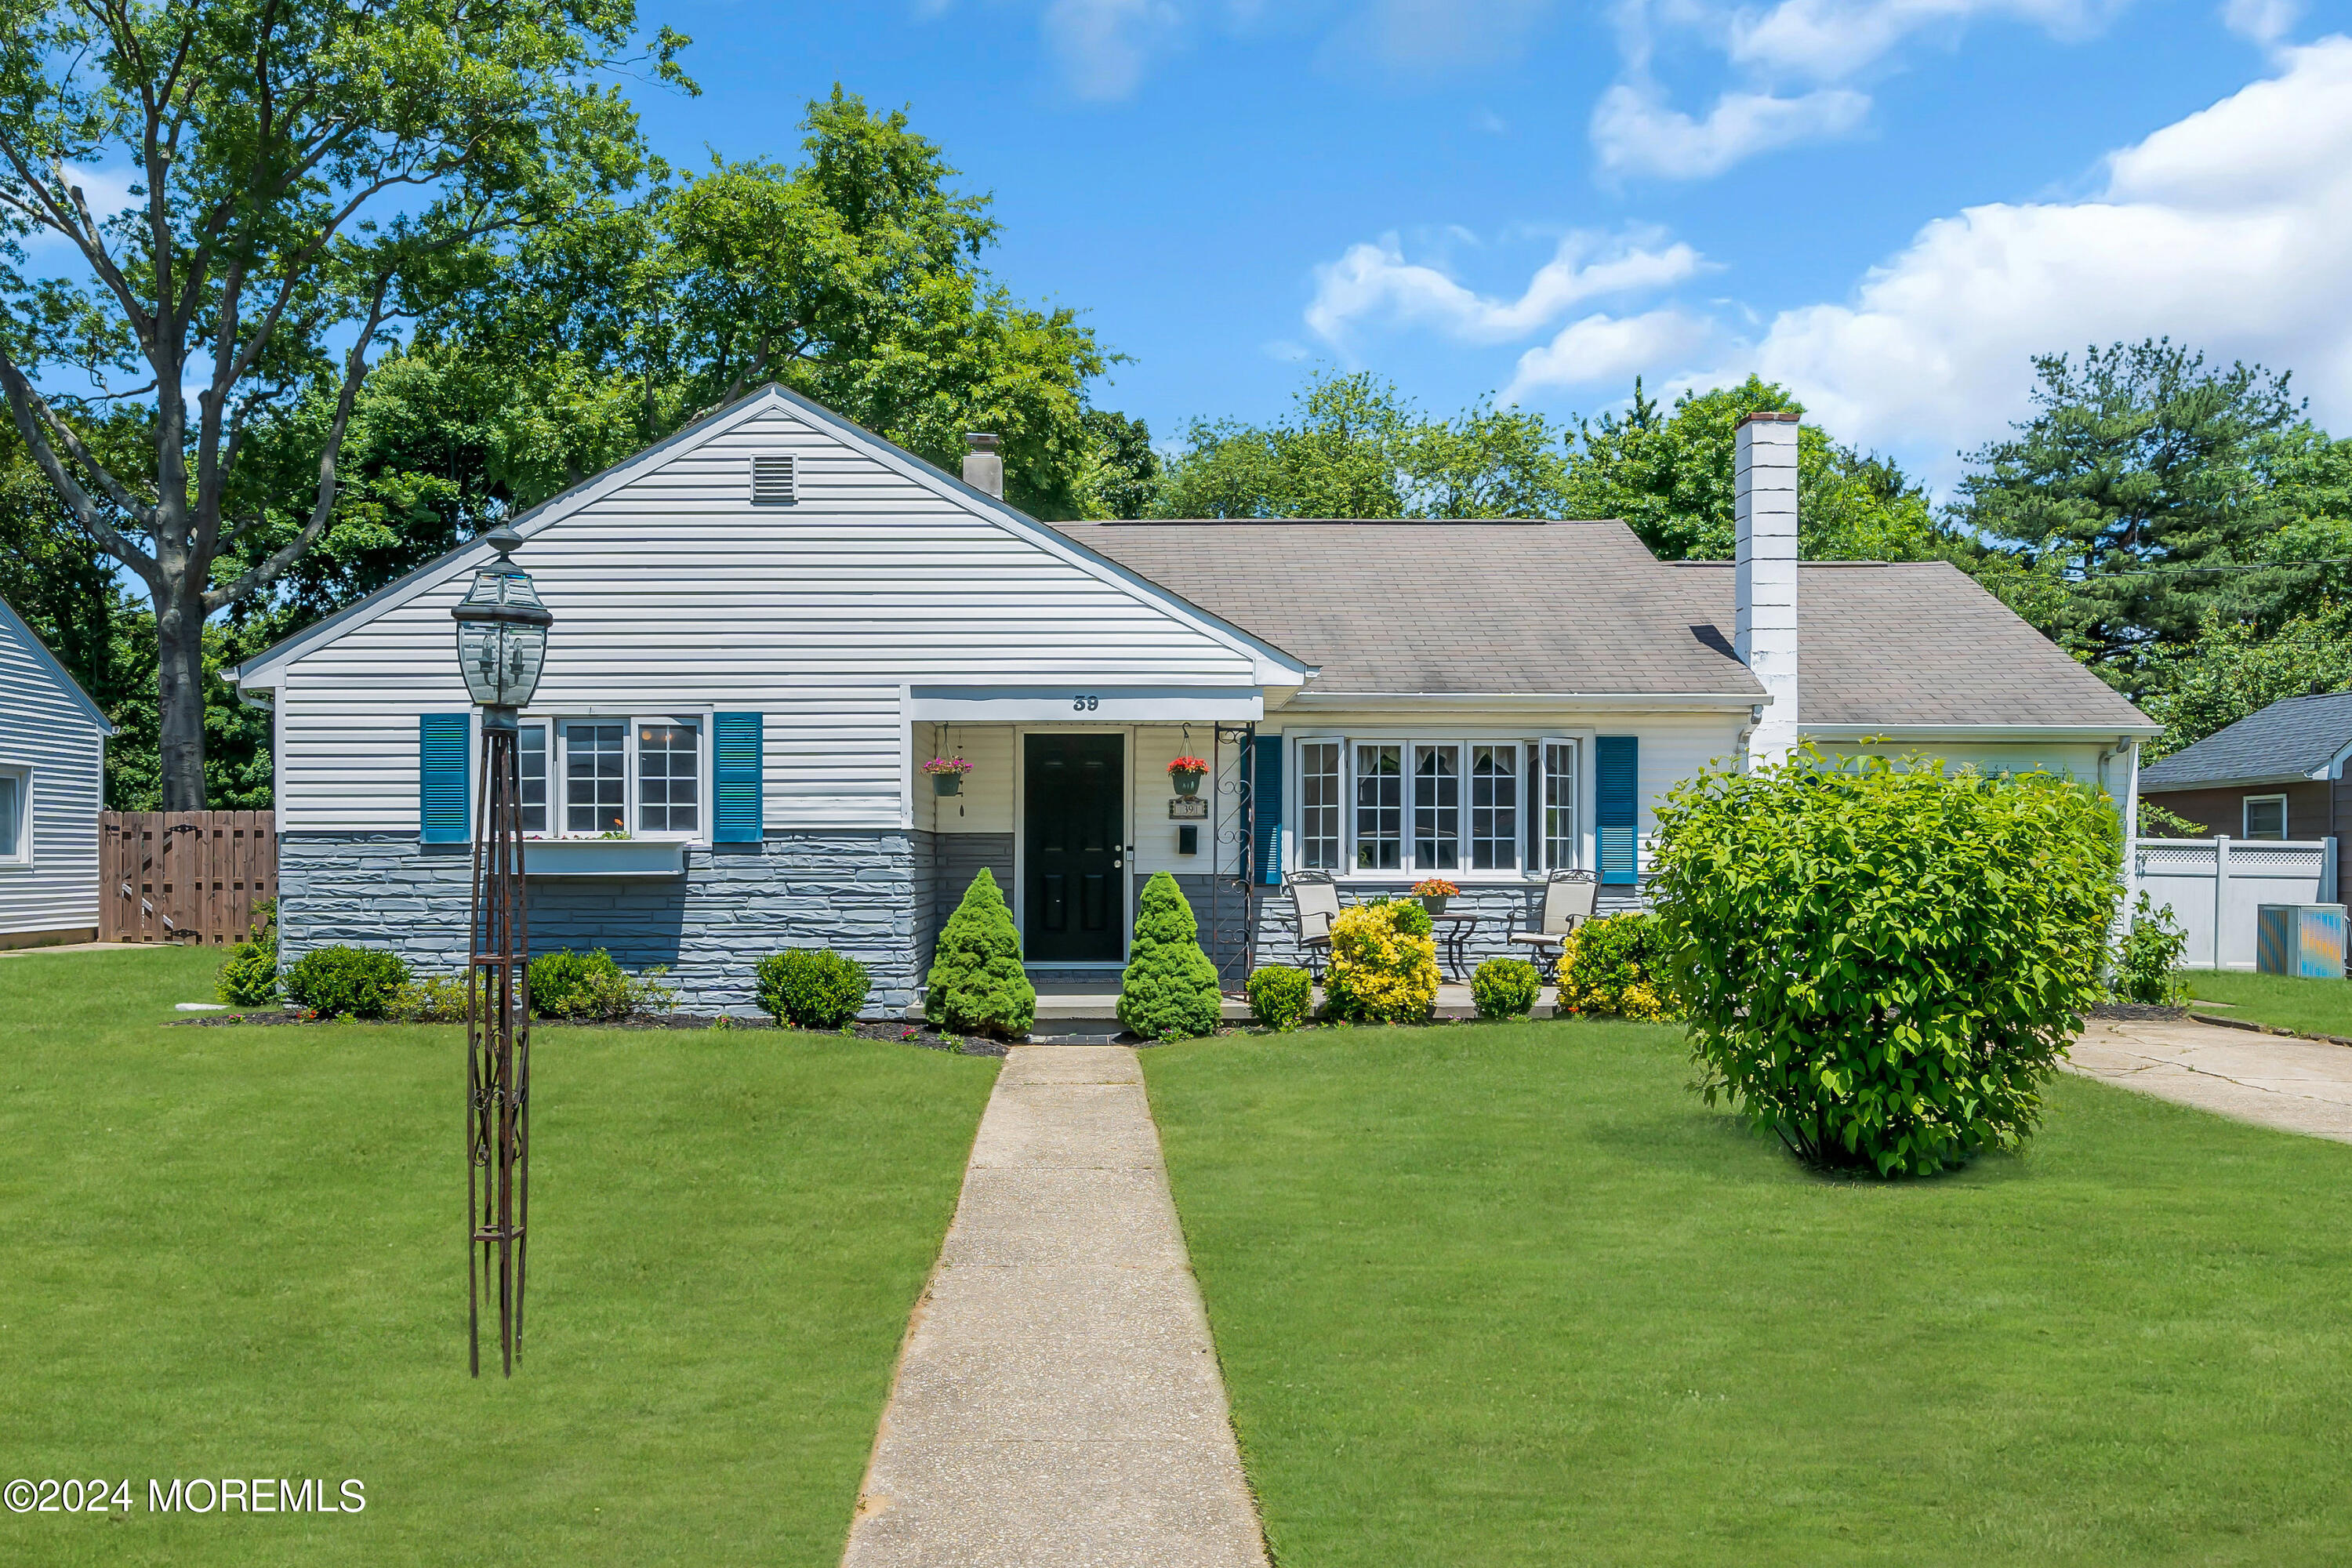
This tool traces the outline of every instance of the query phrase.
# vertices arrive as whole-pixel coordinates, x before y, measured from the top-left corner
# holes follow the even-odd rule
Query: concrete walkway
[[[910,1328],[849,1538],[844,1568],[1265,1568],[1267,1556],[1241,1467],[1204,1312],[1180,1232],[1135,1053],[1124,1047],[1028,1046],[1011,1051],[981,1124],[955,1220]]]
[[[2135,1021],[2094,1019],[2070,1051],[2069,1068],[2075,1072],[2245,1121],[2293,1132],[2352,1142],[2352,1047],[2184,1020]]]

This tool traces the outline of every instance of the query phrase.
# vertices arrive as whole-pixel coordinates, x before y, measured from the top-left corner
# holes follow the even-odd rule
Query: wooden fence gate
[[[100,942],[176,942],[222,945],[245,940],[256,921],[255,906],[277,895],[278,858],[273,812],[212,811],[185,813],[100,813]]]

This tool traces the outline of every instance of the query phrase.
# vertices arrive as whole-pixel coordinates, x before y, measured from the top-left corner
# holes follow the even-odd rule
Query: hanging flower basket
[[[1179,796],[1192,797],[1197,795],[1202,776],[1208,772],[1210,764],[1204,759],[1190,756],[1180,756],[1170,763],[1168,770],[1173,788]]]
[[[922,764],[921,771],[931,777],[937,796],[951,796],[960,795],[964,776],[971,771],[971,764],[961,756],[936,757]]]
[[[1444,913],[1451,897],[1459,895],[1460,889],[1457,885],[1444,878],[1428,878],[1417,882],[1412,889],[1413,894],[1420,899],[1426,912],[1433,916]]]

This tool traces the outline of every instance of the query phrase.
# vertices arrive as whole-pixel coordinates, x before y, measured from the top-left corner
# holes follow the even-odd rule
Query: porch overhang
[[[1150,686],[1090,685],[1081,678],[1062,685],[919,686],[909,688],[909,717],[919,721],[1049,723],[1054,722],[1141,723],[1206,722],[1255,722],[1263,720],[1265,705],[1264,689],[1256,687]]]

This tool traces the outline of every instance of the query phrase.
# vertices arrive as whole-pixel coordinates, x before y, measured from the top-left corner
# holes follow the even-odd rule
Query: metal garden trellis
[[[527,1253],[530,1057],[528,966],[530,953],[520,810],[519,715],[535,690],[544,661],[551,615],[538,597],[530,577],[509,558],[521,537],[504,526],[486,536],[497,557],[480,568],[466,598],[454,610],[458,656],[470,695],[482,710],[479,811],[473,854],[472,910],[469,923],[467,1110],[469,1329],[471,1374],[479,1376],[481,1310],[487,1275],[495,1277],[500,1347],[509,1377],[520,1350]]]

